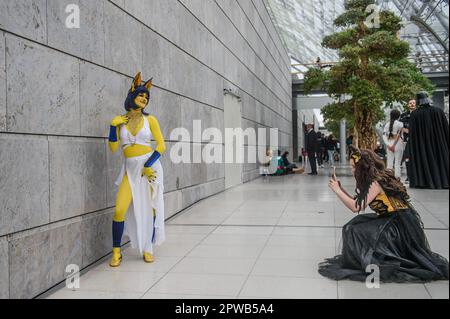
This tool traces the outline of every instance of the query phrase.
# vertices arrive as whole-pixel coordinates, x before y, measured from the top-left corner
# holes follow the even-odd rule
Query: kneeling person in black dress
[[[381,282],[427,282],[435,280],[449,280],[449,264],[445,258],[431,251],[425,234],[420,216],[412,206],[406,189],[399,179],[395,177],[393,172],[385,169],[385,165],[374,152],[366,150],[359,151],[354,149],[351,155],[351,163],[356,181],[356,196],[352,197],[343,188],[335,176],[330,181],[329,185],[343,203],[354,213],[359,213],[368,206],[376,213],[358,215],[343,227],[342,236],[342,254],[328,260],[319,265],[319,273],[324,276],[336,280],[348,279],[364,282],[369,274],[365,271],[369,265],[379,266]]]

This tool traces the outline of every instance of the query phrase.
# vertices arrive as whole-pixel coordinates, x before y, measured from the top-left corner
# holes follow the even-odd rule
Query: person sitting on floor
[[[287,151],[285,152],[284,152],[281,158],[283,166],[285,167],[285,173],[288,174],[294,173],[295,174],[300,174],[304,173],[304,169],[302,168],[297,168],[299,167],[295,164],[289,162],[288,158],[289,152]]]

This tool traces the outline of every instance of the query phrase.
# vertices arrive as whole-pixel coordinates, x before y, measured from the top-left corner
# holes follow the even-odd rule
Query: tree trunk
[[[372,150],[375,148],[377,137],[376,139],[376,134],[374,126],[372,114],[368,110],[364,110],[361,112],[356,111],[355,118],[355,129],[357,133],[357,141],[356,146],[360,149],[367,149]],[[355,109],[359,109],[358,107]]]

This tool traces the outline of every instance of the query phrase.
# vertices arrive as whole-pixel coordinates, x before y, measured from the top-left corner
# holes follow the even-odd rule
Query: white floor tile
[[[143,293],[156,283],[164,274],[160,273],[144,272],[122,272],[96,271],[92,270],[80,278],[80,290],[90,290],[110,292],[120,292]]]
[[[166,231],[166,235],[177,234],[205,234],[205,235],[210,233],[217,227],[213,226],[194,226],[176,225],[172,225],[168,224],[170,225],[166,225],[165,229]]]
[[[273,226],[277,225],[279,218],[275,217],[276,218],[257,218],[249,216],[247,217],[237,217],[231,216],[231,217],[227,219],[222,223],[225,225],[256,225],[269,226]]]
[[[449,299],[449,282],[447,281],[437,281],[439,282],[426,283],[425,286],[427,290],[433,299]]]
[[[423,284],[405,284],[407,283],[398,284],[392,283],[380,284],[380,288],[376,288],[368,289],[364,282],[344,281],[339,281],[338,286],[339,299],[430,299],[430,296]]]
[[[173,257],[184,256],[188,254],[196,245],[197,244],[167,244],[165,243],[160,246],[156,247],[155,246],[154,252],[155,250],[155,257]]]
[[[261,297],[277,299],[333,299],[337,298],[337,283],[333,281],[326,279],[299,278],[295,277],[277,277],[255,276],[251,276],[246,283],[239,297]]]
[[[321,247],[335,247],[335,239],[332,237],[314,237],[306,238],[302,236],[289,236],[271,236],[266,246],[292,246],[295,250],[295,247],[301,249],[306,246]]]
[[[328,258],[335,256],[335,246],[325,247],[315,247],[308,245],[302,247],[288,246],[266,246],[263,250],[260,258],[269,259],[291,259],[298,260],[307,259],[320,260]]]
[[[256,259],[260,253],[262,249],[262,247],[252,245],[240,246],[235,246],[227,245],[229,246],[207,245],[198,245],[193,251],[189,253],[188,257],[207,258],[223,258],[252,259]]]
[[[151,289],[148,293],[179,294],[188,294],[225,296],[236,297],[241,288],[247,276],[221,275],[189,274],[191,275],[181,274],[168,274]]]
[[[274,228],[274,227],[267,226],[263,227],[249,226],[218,226],[213,232],[213,234],[236,234],[263,235],[269,235],[273,232]]]
[[[323,260],[300,260],[278,259],[259,259],[256,264],[252,272],[252,275],[262,276],[285,277],[292,277],[315,278],[323,278],[318,272],[318,263]]]
[[[144,262],[142,258],[137,259],[135,258],[128,258],[124,254],[123,260],[120,266],[114,268],[109,266],[109,260],[104,262],[92,270],[98,271],[119,272],[142,272],[161,273],[165,273],[169,271],[177,262],[181,260],[182,256],[176,257],[167,257],[155,256],[155,262],[150,264]]]
[[[250,234],[240,233],[238,234],[212,234],[210,235],[202,241],[202,245],[217,245],[221,246],[226,245],[236,246],[236,245],[240,246],[242,245],[261,246],[261,247],[265,245],[269,237],[268,235],[256,235]]]
[[[203,295],[197,295],[191,294],[193,295],[183,294],[172,294],[152,293],[147,293],[140,299],[157,299],[161,300],[166,299],[177,299],[181,300],[186,299],[197,299],[201,300],[218,299],[235,299],[229,296],[225,296]]]
[[[206,238],[207,234],[187,234],[178,233],[174,234],[166,234],[166,239],[164,243],[171,244],[177,244],[175,245],[189,243],[196,244],[200,243],[204,238]]]
[[[248,275],[252,268],[255,263],[255,259],[245,259],[223,258],[211,259],[213,258],[198,258],[186,257],[173,268],[170,273],[200,274],[210,274],[233,275]]]
[[[102,291],[72,290],[62,289],[47,298],[48,299],[140,299],[143,293],[131,293],[121,292],[107,291],[109,292]]]
[[[335,232],[334,228],[330,227],[294,227],[282,226],[278,226],[274,229],[273,234],[275,236],[299,236],[304,237],[306,243],[308,240],[308,238],[324,238],[329,237],[334,238],[334,232]]]

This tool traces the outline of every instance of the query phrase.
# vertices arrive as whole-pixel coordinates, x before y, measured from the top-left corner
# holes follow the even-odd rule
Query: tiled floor
[[[200,298],[390,298],[449,298],[449,281],[426,284],[382,284],[379,289],[369,289],[362,283],[347,281],[337,282],[323,278],[317,273],[317,264],[325,258],[334,256],[339,250],[341,228],[353,215],[341,204],[327,187],[327,171],[323,170],[322,175],[315,177],[300,175],[259,179],[200,202],[167,223],[167,242],[156,250],[156,262],[150,265],[144,263],[139,255],[131,249],[125,250],[122,266],[116,269],[110,268],[106,260],[81,277],[81,289],[74,291],[62,288],[48,298]],[[432,249],[449,258],[449,191],[410,190],[415,206],[421,213]],[[340,180],[351,191],[354,187],[351,177],[345,177]]]

